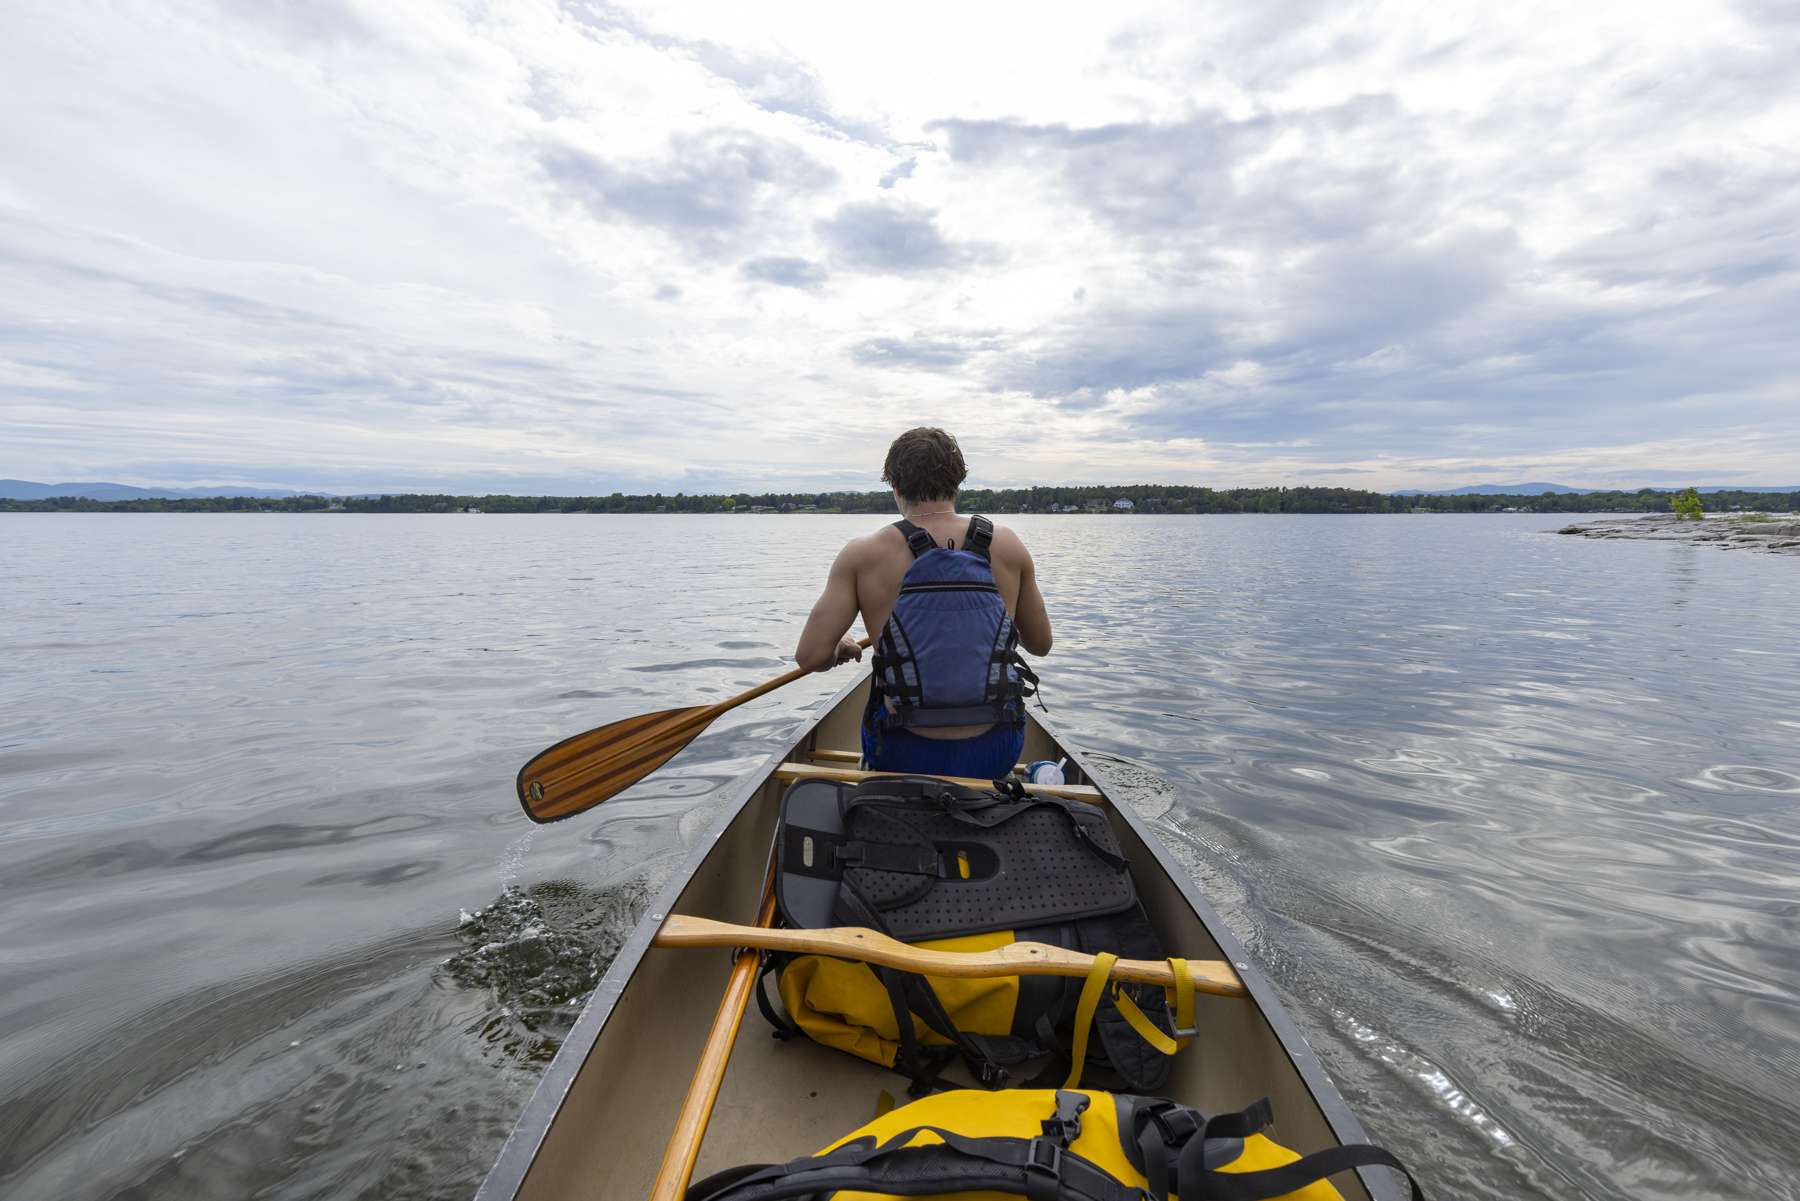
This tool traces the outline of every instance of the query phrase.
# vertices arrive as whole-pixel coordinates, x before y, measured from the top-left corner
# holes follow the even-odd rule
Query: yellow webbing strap
[[[1160,1053],[1172,1056],[1178,1051],[1179,1047],[1175,1040],[1151,1023],[1141,1010],[1124,991],[1115,991],[1114,1000],[1115,1006],[1135,1032]]]
[[[1177,1030],[1190,1030],[1194,1028],[1195,1008],[1195,991],[1193,979],[1185,959],[1171,957],[1168,961],[1175,979],[1175,1002],[1174,1025]],[[1177,1048],[1184,1048],[1191,1039],[1181,1039],[1177,1041]]]
[[[1063,1088],[1073,1089],[1079,1086],[1086,1058],[1089,1035],[1098,1006],[1117,956],[1109,953],[1101,952],[1095,956],[1093,965],[1087,975],[1079,1000],[1074,1022],[1070,1070]]]

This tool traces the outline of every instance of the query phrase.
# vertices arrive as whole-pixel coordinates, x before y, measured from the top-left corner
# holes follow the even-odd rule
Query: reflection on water
[[[663,773],[587,816],[528,834],[510,791],[518,763],[556,738],[634,712],[729,696],[777,671],[833,552],[867,518],[338,517],[0,515],[0,966],[0,1195],[26,1197],[426,1197],[472,1192],[584,990],[729,788],[845,677],[814,678],[730,715]],[[1800,1173],[1800,1000],[1796,1000],[1800,597],[1791,560],[1546,536],[1536,517],[1022,518],[1059,631],[1044,677],[1051,711],[1200,882],[1273,979],[1373,1134],[1418,1165],[1438,1196],[1642,1198],[1789,1196]]]

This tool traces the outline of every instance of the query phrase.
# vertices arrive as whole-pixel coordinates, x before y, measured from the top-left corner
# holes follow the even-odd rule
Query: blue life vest
[[[904,577],[894,608],[875,645],[871,706],[882,729],[1024,723],[1023,699],[1035,691],[1037,677],[1019,656],[1017,631],[995,584],[989,556],[993,525],[980,515],[971,517],[965,544],[961,549],[940,548],[928,532],[905,519],[895,523],[915,557]]]

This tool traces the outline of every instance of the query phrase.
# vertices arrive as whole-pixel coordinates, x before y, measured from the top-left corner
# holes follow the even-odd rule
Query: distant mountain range
[[[1539,495],[1544,493],[1567,494],[1582,494],[1596,490],[1575,488],[1559,484],[1530,482],[1520,484],[1467,486],[1454,489],[1434,490],[1412,489],[1397,490],[1393,495]]]
[[[37,500],[55,497],[76,497],[101,501],[222,497],[279,498],[324,494],[282,489],[257,489],[225,486],[178,488],[146,488],[106,482],[79,482],[48,484],[12,479],[0,479],[0,499]]]
[[[1514,484],[1479,485],[1443,490],[1406,489],[1395,491],[1392,495],[1413,496],[1510,495],[1533,496],[1545,494],[1588,494],[1613,491],[1634,492],[1637,488],[1578,488],[1553,483],[1527,482]],[[1754,493],[1783,493],[1800,491],[1800,485],[1780,486],[1723,485],[1719,486],[1698,486],[1697,491],[1703,493],[1734,491]],[[1674,485],[1653,486],[1662,491],[1679,491]]]

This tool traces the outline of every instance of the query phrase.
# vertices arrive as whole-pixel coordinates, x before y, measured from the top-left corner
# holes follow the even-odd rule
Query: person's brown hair
[[[894,440],[884,462],[882,481],[889,484],[906,500],[922,502],[953,499],[968,474],[961,451],[954,437],[942,429],[933,427],[917,427],[907,431]]]

